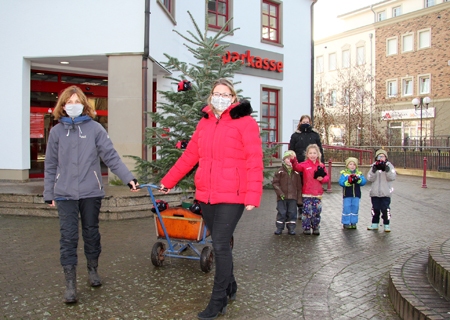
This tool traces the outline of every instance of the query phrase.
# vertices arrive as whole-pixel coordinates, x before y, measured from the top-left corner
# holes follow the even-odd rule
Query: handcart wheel
[[[230,248],[233,249],[234,245],[234,236],[232,236],[230,240]]]
[[[202,253],[201,251],[200,262],[201,270],[206,273],[210,271],[211,271],[214,259],[214,255],[213,250],[211,247],[207,246],[203,248]]]
[[[153,246],[151,254],[151,260],[153,265],[157,267],[159,267],[163,265],[163,263],[165,256],[164,257],[165,248],[164,244],[161,242],[156,242]]]

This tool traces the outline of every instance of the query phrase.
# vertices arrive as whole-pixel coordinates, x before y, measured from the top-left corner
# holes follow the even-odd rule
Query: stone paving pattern
[[[391,206],[392,214],[391,233],[365,230],[371,221],[370,210],[369,184],[362,188],[363,196],[360,207],[360,221],[356,230],[343,230],[340,222],[342,202],[341,188],[333,184],[333,192],[324,195],[321,236],[289,235],[274,236],[276,196],[273,190],[265,190],[261,208],[243,214],[234,236],[235,273],[238,283],[237,300],[230,304],[224,319],[399,319],[393,308],[388,295],[389,270],[399,258],[416,254],[418,250],[427,249],[434,240],[448,234],[450,182],[440,179],[428,179],[426,188],[422,188],[422,178],[398,175]],[[62,301],[64,286],[62,269],[59,264],[59,227],[57,218],[28,217],[0,215],[0,319],[196,319],[196,314],[206,306],[212,286],[214,272],[207,274],[202,272],[198,261],[175,258],[165,260],[163,267],[157,268],[152,265],[150,255],[152,247],[156,241],[154,219],[147,218],[100,222],[103,250],[100,258],[99,272],[103,280],[103,286],[95,289],[88,286],[86,265],[81,238],[79,243],[78,293],[79,303],[66,306]]]

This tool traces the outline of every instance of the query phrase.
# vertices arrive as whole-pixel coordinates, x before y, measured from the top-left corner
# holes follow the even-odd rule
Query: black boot
[[[296,234],[295,230],[296,224],[292,223],[288,223],[287,226],[289,236],[290,235],[294,235]]]
[[[89,280],[91,286],[93,287],[97,287],[102,285],[100,278],[97,272],[98,264],[98,259],[93,259],[95,260],[89,260],[87,261],[87,265]]]
[[[216,319],[220,314],[224,315],[226,312],[228,296],[218,300],[213,300],[212,297],[205,310],[197,314],[198,319],[203,320],[207,320]]]
[[[230,301],[232,301],[236,300],[237,285],[236,281],[232,281],[228,286],[226,290],[227,296]]]
[[[74,265],[69,265],[67,266],[63,266],[66,284],[66,290],[64,294],[64,302],[68,304],[77,302],[76,291],[76,266]]]

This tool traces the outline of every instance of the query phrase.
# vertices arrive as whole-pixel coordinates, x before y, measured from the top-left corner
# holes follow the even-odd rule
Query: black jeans
[[[101,198],[88,198],[77,200],[56,200],[60,225],[60,261],[62,266],[71,265],[77,265],[77,248],[79,236],[78,234],[79,226],[78,228],[79,214],[80,214],[82,229],[82,234],[84,242],[84,252],[87,260],[91,260],[98,259],[101,252],[101,246],[100,241],[101,237],[99,231],[99,216],[101,205]]]
[[[211,234],[212,244],[214,250],[215,266],[215,270],[214,285],[212,291],[211,300],[219,300],[226,297],[226,290],[229,284],[235,281],[233,270],[233,261],[230,241],[238,222],[243,214],[244,208],[244,204],[217,204],[213,205],[209,204],[201,203],[202,214],[206,225]]]
[[[379,223],[380,219],[380,213],[381,215],[383,220],[383,224],[385,225],[389,225],[390,223],[391,215],[390,210],[390,206],[391,198],[389,197],[371,197],[372,207],[372,223],[377,224]]]

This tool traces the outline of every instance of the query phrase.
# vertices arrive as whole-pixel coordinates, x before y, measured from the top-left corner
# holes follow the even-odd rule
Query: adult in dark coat
[[[311,123],[311,119],[309,115],[302,115],[299,122],[297,129],[291,136],[289,146],[289,150],[293,150],[296,154],[297,160],[299,162],[305,161],[305,152],[308,145],[313,144],[317,144],[320,150],[321,154],[321,162],[325,163],[323,150],[319,134],[312,128]]]

